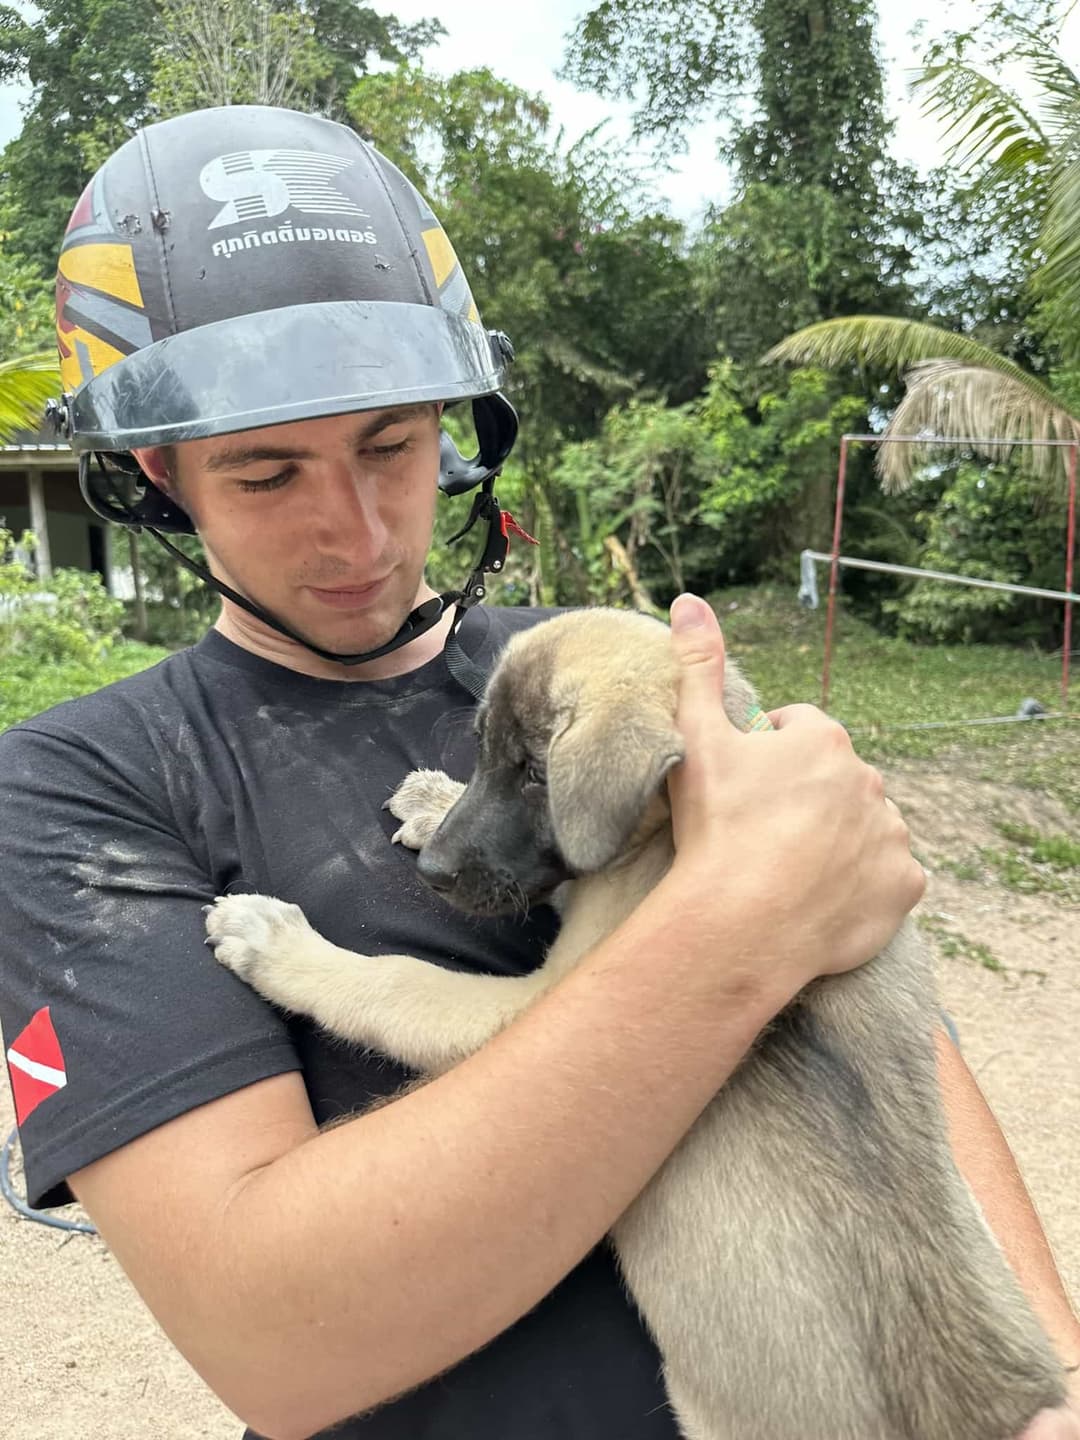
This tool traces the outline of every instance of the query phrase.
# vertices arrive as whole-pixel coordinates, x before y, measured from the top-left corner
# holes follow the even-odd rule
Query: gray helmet
[[[189,113],[145,128],[106,161],[79,199],[65,236],[57,274],[57,333],[65,395],[52,408],[55,423],[79,454],[82,491],[94,509],[111,520],[185,532],[191,521],[138,472],[130,450],[299,420],[411,403],[472,401],[480,453],[465,460],[443,434],[441,486],[453,494],[489,480],[505,462],[517,432],[516,414],[500,392],[513,351],[504,334],[484,330],[465,276],[443,228],[417,190],[392,164],[350,130],[329,120],[275,107],[237,106]]]

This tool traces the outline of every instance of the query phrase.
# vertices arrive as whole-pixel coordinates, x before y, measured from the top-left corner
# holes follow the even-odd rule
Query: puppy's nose
[[[445,860],[440,860],[438,853],[431,853],[428,847],[419,852],[417,868],[421,878],[428,886],[437,892],[444,892],[453,888],[459,877],[460,871],[452,868]]]

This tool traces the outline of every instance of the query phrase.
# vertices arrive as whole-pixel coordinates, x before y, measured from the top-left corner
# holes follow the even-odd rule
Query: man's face
[[[290,423],[176,445],[173,473],[164,483],[195,521],[214,574],[324,649],[346,653],[375,649],[395,634],[422,591],[424,562],[431,536],[439,470],[439,411],[427,404]],[[163,484],[161,451],[141,451],[138,458],[152,478]]]

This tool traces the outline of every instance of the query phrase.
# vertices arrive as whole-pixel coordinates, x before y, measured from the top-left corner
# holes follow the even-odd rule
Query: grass
[[[1080,709],[1074,719],[929,730],[889,729],[909,723],[1014,715],[1023,699],[1034,696],[1051,712],[1060,709],[1060,658],[1028,649],[984,645],[920,646],[882,635],[840,606],[835,624],[829,711],[849,727],[860,754],[879,764],[899,757],[959,759],[974,776],[1047,792],[1080,815]],[[766,708],[801,701],[820,703],[826,612],[800,609],[793,586],[729,589],[709,596],[720,618],[729,649],[758,688]],[[1078,707],[1079,673],[1071,686],[1073,708]]]
[[[951,930],[939,914],[921,912],[916,919],[919,926],[936,940],[941,953],[948,958],[958,957],[972,959],[991,971],[1003,972],[1006,968],[986,945],[972,940],[961,933]]]
[[[1080,844],[1065,835],[1043,835],[1032,827],[997,818],[992,822],[1000,835],[1012,844],[1004,849],[992,846],[981,846],[963,857],[939,859],[938,866],[963,881],[995,884],[1020,894],[1049,894],[1070,903],[1080,904]]]
[[[169,651],[126,641],[115,646],[104,659],[90,663],[73,661],[40,663],[21,659],[3,658],[0,676],[0,729],[6,728],[68,699],[94,691],[111,682],[124,678],[164,659]]]
[[[1060,659],[1031,650],[996,646],[918,646],[882,635],[841,607],[837,616],[829,709],[851,729],[858,751],[878,765],[902,757],[937,758],[943,768],[955,762],[973,776],[1044,791],[1080,816],[1080,710],[1077,719],[935,730],[889,729],[906,723],[1014,714],[1023,699],[1032,695],[1053,711],[1059,707]],[[728,647],[754,681],[767,708],[802,701],[819,703],[826,612],[800,609],[793,585],[730,589],[710,596],[723,624]],[[70,697],[83,694],[165,658],[165,650],[125,642],[97,666],[73,664],[32,667],[5,661],[0,679],[0,729]],[[1010,852],[1030,866],[1053,864],[1052,857],[1013,839]],[[1073,855],[1077,842],[1059,838],[1069,849],[1055,853]],[[1073,686],[1074,706],[1080,687],[1080,672]]]

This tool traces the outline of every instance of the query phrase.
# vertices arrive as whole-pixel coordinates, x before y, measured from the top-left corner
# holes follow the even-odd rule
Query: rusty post
[[[1076,523],[1077,462],[1078,448],[1075,443],[1070,450],[1065,590],[1070,594],[1074,593],[1074,558]],[[1069,710],[1069,679],[1072,624],[1072,602],[1067,600],[1065,604],[1061,693],[1061,706],[1063,713]]]
[[[821,709],[827,709],[828,703],[832,644],[839,565],[840,542],[846,481],[846,471],[849,436],[843,435],[841,441],[831,558],[830,580],[822,684]]]

